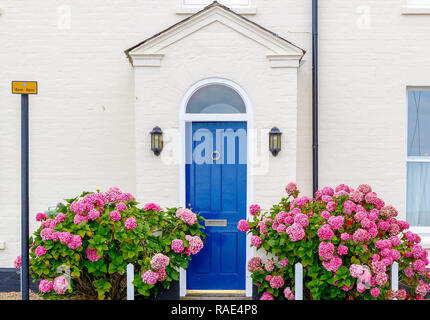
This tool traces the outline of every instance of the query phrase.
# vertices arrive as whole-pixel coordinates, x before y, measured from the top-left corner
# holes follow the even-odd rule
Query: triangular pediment
[[[271,63],[273,67],[298,67],[300,61],[305,53],[305,51],[292,43],[263,27],[236,13],[225,6],[215,2],[193,15],[185,19],[136,45],[125,51],[130,60],[134,66],[159,66],[167,48],[173,44],[206,27],[214,23],[220,23],[226,26],[232,30],[256,42],[267,49],[267,58]]]

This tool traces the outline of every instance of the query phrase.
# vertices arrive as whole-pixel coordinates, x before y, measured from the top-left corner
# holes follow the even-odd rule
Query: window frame
[[[406,86],[406,93],[405,97],[406,101],[406,124],[405,128],[406,134],[405,152],[406,156],[405,167],[405,192],[404,196],[405,202],[405,219],[407,222],[407,165],[409,162],[413,162],[430,163],[430,156],[409,156],[408,152],[409,138],[408,140],[409,128],[409,92],[412,90],[426,90],[430,92],[430,86]],[[420,236],[422,240],[421,244],[422,244],[424,248],[429,249],[430,247],[430,226],[416,226],[410,225],[410,230]]]
[[[428,5],[424,4],[423,5],[410,3],[410,0],[404,0],[404,4],[402,8],[401,13],[404,15],[425,15],[430,14],[430,0]]]
[[[201,8],[211,4],[214,1],[210,0],[181,0],[181,6],[184,7],[192,8],[194,7]],[[226,4],[219,2],[224,5],[233,8],[242,7],[251,7],[252,3],[252,0],[244,0],[248,3],[244,4],[230,4],[226,3]],[[199,3],[186,3],[186,1],[195,2],[201,2]],[[242,0],[224,0],[227,1],[244,1]]]
[[[243,115],[247,113],[246,103],[244,100],[242,95],[230,85],[227,85],[223,83],[206,83],[208,84],[203,85],[192,93],[187,102],[185,112],[188,115],[211,115],[209,114],[216,115]],[[235,94],[240,99],[243,105],[244,112],[189,112],[188,109],[190,105],[191,101],[195,96],[197,94],[203,90],[212,86],[216,86],[228,89],[231,93]],[[204,111],[207,107],[203,109]],[[234,108],[233,104],[232,107]]]
[[[184,0],[178,0],[178,6],[176,10],[176,15],[191,15],[196,13],[205,7],[205,6],[210,5],[213,1],[203,4],[186,4]],[[243,5],[237,4],[224,4],[228,7],[232,9],[237,13],[243,15],[257,15],[257,8],[253,4],[255,0],[247,0],[249,4],[241,4]],[[200,1],[198,0],[189,0],[192,1]]]

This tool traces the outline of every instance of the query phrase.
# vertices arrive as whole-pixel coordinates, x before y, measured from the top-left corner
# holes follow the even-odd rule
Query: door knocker
[[[219,152],[216,150],[215,149],[212,153],[212,159],[213,161],[217,161],[219,160],[221,156]]]

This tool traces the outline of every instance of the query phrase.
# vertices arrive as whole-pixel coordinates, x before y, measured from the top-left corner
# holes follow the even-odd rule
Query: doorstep
[[[186,295],[180,298],[180,300],[252,300],[252,297],[247,297],[244,290],[187,290]]]

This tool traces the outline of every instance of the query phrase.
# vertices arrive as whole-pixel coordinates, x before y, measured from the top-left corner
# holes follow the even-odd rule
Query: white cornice
[[[300,59],[304,56],[304,51],[298,47],[279,37],[275,34],[244,18],[230,11],[218,6],[215,6],[177,24],[155,36],[145,41],[140,45],[134,48],[128,53],[132,60],[134,66],[160,66],[162,57],[166,48],[195,32],[215,22],[221,23],[240,34],[253,40],[268,49],[269,54],[268,57],[273,67],[281,67],[288,64],[290,67],[294,66],[298,67]],[[136,56],[136,62],[134,62]]]
[[[291,55],[283,54],[268,54],[267,57],[270,62],[272,68],[298,68],[300,65],[300,60],[302,56],[303,55],[299,55],[289,54]]]
[[[154,54],[148,53],[150,54],[140,53],[135,53],[131,52],[130,55],[132,59],[134,68],[135,67],[160,67],[161,65],[161,60],[163,59],[164,55],[165,54],[160,53]]]

